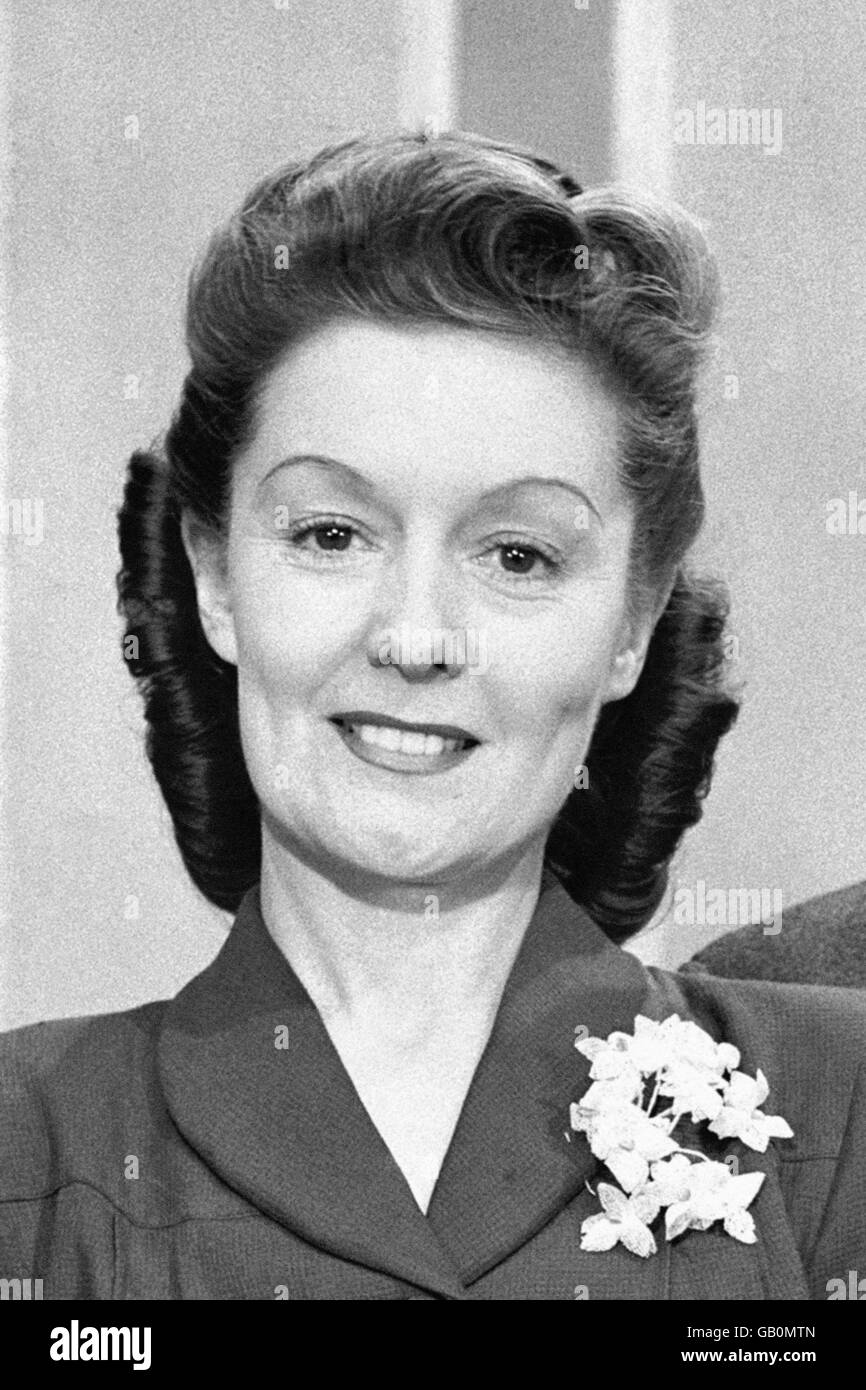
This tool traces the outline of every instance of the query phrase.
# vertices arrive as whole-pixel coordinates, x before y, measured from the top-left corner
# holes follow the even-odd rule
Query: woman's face
[[[318,332],[288,354],[264,385],[255,437],[235,465],[228,545],[222,556],[186,532],[206,634],[215,651],[238,668],[240,726],[246,761],[271,835],[305,860],[357,883],[359,874],[414,885],[471,882],[542,846],[577,777],[602,703],[628,695],[639,675],[651,629],[650,617],[630,629],[625,613],[632,509],[616,478],[616,401],[590,367],[538,345],[450,327],[396,327],[344,320]],[[456,750],[423,732],[429,725],[450,726],[477,742]],[[404,744],[390,720],[421,728]]]

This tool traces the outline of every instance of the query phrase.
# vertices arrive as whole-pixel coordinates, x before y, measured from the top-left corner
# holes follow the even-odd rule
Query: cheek
[[[274,568],[259,565],[239,569],[233,603],[239,667],[267,693],[287,698],[322,678],[341,657],[353,631],[351,606],[345,599],[322,603],[322,594]]]
[[[569,612],[560,610],[509,635],[501,633],[491,641],[491,677],[501,705],[504,724],[531,730],[540,741],[548,740],[560,731],[567,738],[594,718],[606,690],[613,654],[611,626],[616,617],[598,606],[592,612],[587,605],[577,605]],[[494,659],[498,647],[502,660]]]

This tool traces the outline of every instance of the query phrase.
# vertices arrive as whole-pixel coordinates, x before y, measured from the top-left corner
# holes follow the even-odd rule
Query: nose
[[[408,545],[380,590],[376,614],[367,635],[367,652],[370,663],[375,667],[396,666],[406,681],[417,682],[440,677],[453,678],[466,667],[466,629],[461,624],[461,605],[455,579],[435,539],[429,537]]]

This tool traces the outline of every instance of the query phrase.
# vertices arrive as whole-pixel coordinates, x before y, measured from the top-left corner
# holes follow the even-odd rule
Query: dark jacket
[[[745,926],[720,936],[679,968],[684,972],[703,971],[730,978],[765,979],[798,983],[836,985],[866,989],[866,880],[795,905],[782,913],[780,931],[767,933],[761,924]]]
[[[825,1299],[828,1281],[866,1270],[866,1090],[866,1000],[856,992],[720,980],[651,970],[612,943],[558,885],[543,892],[508,980],[489,1044],[476,1071],[427,1214],[423,1215],[353,1087],[314,1005],[263,924],[256,889],[247,896],[219,956],[173,999],[113,1014],[25,1026],[0,1039],[0,1277],[42,1278],[45,1298],[276,1299]],[[758,1242],[748,1246],[714,1228],[687,1233],[644,1260],[618,1246],[605,1254],[580,1251],[580,1221],[600,1209],[587,1185],[606,1177],[580,1134],[567,1139],[569,1102],[584,1093],[589,1065],[572,1046],[577,1027],[603,1037],[616,1027],[631,1031],[637,1012],[659,1019],[675,1011],[741,1048],[745,1071],[764,1070],[772,1089],[765,1110],[785,1116],[796,1133],[761,1155],[733,1143],[743,1169],[768,1172],[753,1206]]]

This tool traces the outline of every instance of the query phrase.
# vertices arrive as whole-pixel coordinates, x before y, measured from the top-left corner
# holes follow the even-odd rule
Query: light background
[[[2,501],[42,498],[46,528],[40,545],[12,533],[3,540],[4,913],[0,943],[0,1028],[49,1017],[109,1010],[172,994],[219,949],[229,919],[200,898],[187,880],[143,752],[140,702],[121,660],[115,601],[116,514],[127,455],[166,427],[185,371],[180,315],[188,264],[210,229],[267,169],[333,139],[426,118],[530,144],[569,167],[586,185],[623,177],[674,197],[702,217],[719,255],[727,295],[717,358],[706,379],[704,471],[710,516],[700,554],[730,582],[746,692],[739,725],[723,743],[705,818],[680,851],[671,885],[781,889],[785,905],[866,876],[866,536],[828,536],[826,501],[866,487],[864,474],[866,10],[842,0],[810,5],[764,0],[591,0],[585,9],[569,0],[215,0],[9,0],[5,8],[4,276],[9,374]],[[697,104],[781,109],[782,149],[775,157],[756,147],[675,145],[674,112]],[[677,964],[721,928],[676,926],[662,914],[633,947],[651,963]],[[728,375],[737,375],[739,398],[724,398]]]

